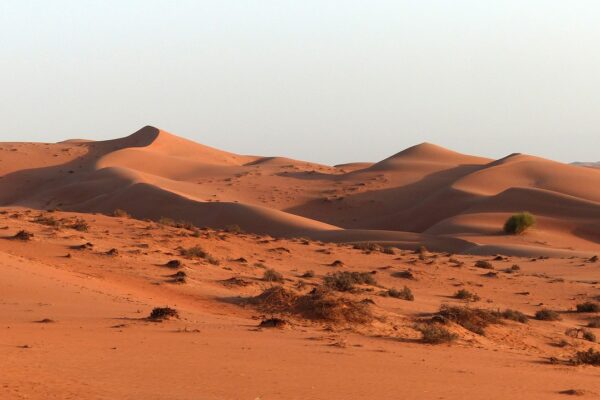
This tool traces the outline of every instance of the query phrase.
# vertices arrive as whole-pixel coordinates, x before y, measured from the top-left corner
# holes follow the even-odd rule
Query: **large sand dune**
[[[600,170],[564,164],[532,156],[515,154],[496,160],[462,154],[428,143],[417,145],[376,163],[350,163],[333,167],[285,158],[238,155],[199,144],[152,127],[146,127],[122,139],[104,141],[70,140],[55,144],[27,143],[3,143],[0,147],[0,205],[87,212],[111,213],[120,208],[138,218],[158,219],[164,217],[188,221],[196,225],[219,228],[238,224],[244,231],[281,236],[303,236],[341,242],[371,241],[384,242],[402,247],[414,247],[423,244],[437,250],[478,253],[492,251],[561,255],[569,251],[592,253],[600,248]],[[538,219],[537,227],[527,234],[515,237],[500,234],[503,222],[512,213],[524,210],[534,213]]]
[[[596,399],[600,393],[600,368],[581,358],[590,351],[600,357],[600,281],[598,277],[600,246],[600,171],[517,154],[496,160],[460,154],[425,142],[376,163],[353,162],[331,167],[282,157],[237,155],[198,144],[147,126],[127,138],[105,141],[68,140],[60,143],[1,143],[0,153],[0,399],[156,399],[427,399],[560,399],[570,395]],[[537,226],[520,235],[506,235],[501,230],[508,216],[525,209],[537,215]],[[158,318],[152,314],[168,305],[171,318]]]

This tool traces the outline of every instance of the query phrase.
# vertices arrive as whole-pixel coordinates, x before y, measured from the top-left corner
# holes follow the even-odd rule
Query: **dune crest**
[[[519,153],[496,160],[463,154],[429,143],[418,144],[375,163],[348,163],[333,167],[286,158],[239,155],[200,144],[151,126],[147,126],[123,138],[104,141],[75,140],[52,144],[28,143],[4,143],[0,145],[0,206],[24,206],[42,209],[57,208],[74,211],[111,213],[115,209],[124,209],[135,217],[157,219],[163,216],[217,228],[235,224],[247,231],[282,236],[304,236],[339,242],[378,241],[404,247],[415,247],[428,243],[440,250],[479,252],[495,243],[510,253],[512,244],[530,249],[531,254],[556,251],[595,251],[600,249],[599,234],[595,226],[600,226],[600,170],[564,164]],[[501,235],[503,220],[512,213],[523,210],[534,212],[539,222],[533,233],[519,237]]]

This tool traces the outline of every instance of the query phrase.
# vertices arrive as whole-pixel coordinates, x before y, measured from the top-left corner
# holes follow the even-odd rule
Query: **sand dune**
[[[121,208],[137,218],[155,219],[166,217],[218,228],[238,224],[244,231],[283,236],[303,236],[338,241],[394,242],[397,246],[411,248],[428,243],[440,250],[481,252],[492,244],[502,244],[509,253],[511,245],[529,246],[531,256],[550,249],[593,252],[600,249],[600,171],[556,162],[522,154],[514,154],[498,160],[461,154],[429,143],[418,144],[377,163],[349,163],[333,167],[286,158],[238,155],[199,144],[152,127],[146,127],[121,139],[102,141],[71,140],[55,144],[27,143],[5,143],[0,146],[0,205],[106,213]],[[538,216],[538,226],[524,238],[501,235],[502,224],[509,214],[526,209]],[[557,243],[550,246],[540,243]]]
[[[518,153],[496,160],[462,154],[423,142],[377,163],[360,162],[329,166],[276,156],[242,156],[198,144],[152,127],[145,127],[131,135],[108,141],[71,140],[58,143],[0,143],[0,324],[1,328],[0,399],[308,399],[559,399],[573,394],[586,398],[598,398],[600,369],[579,362],[588,349],[600,353],[597,337],[600,251],[600,170],[568,165]],[[520,235],[506,235],[501,228],[508,217],[525,209],[536,215],[538,225]],[[538,317],[545,308],[554,318]]]

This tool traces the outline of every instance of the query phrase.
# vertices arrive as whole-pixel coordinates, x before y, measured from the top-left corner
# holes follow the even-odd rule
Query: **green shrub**
[[[535,225],[536,221],[534,216],[528,212],[523,212],[512,215],[508,218],[504,225],[504,232],[508,234],[520,234],[524,232],[529,228]]]

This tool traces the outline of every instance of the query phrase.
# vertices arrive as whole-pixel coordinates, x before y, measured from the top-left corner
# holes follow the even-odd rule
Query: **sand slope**
[[[478,253],[494,250],[523,252],[523,245],[533,255],[575,251],[593,253],[600,249],[600,170],[564,164],[527,155],[515,154],[496,160],[462,154],[428,143],[416,145],[377,163],[349,163],[333,167],[285,158],[238,155],[199,144],[152,127],[144,127],[130,136],[110,141],[71,140],[55,144],[27,143],[0,143],[0,205],[91,212],[111,213],[120,208],[138,218],[158,219],[164,217],[188,221],[199,226],[222,227],[238,224],[244,231],[283,236],[303,236],[341,242],[376,241],[412,248],[424,243],[440,250]],[[537,228],[524,236],[508,237],[501,234],[502,223],[511,213],[527,209],[538,217]]]

